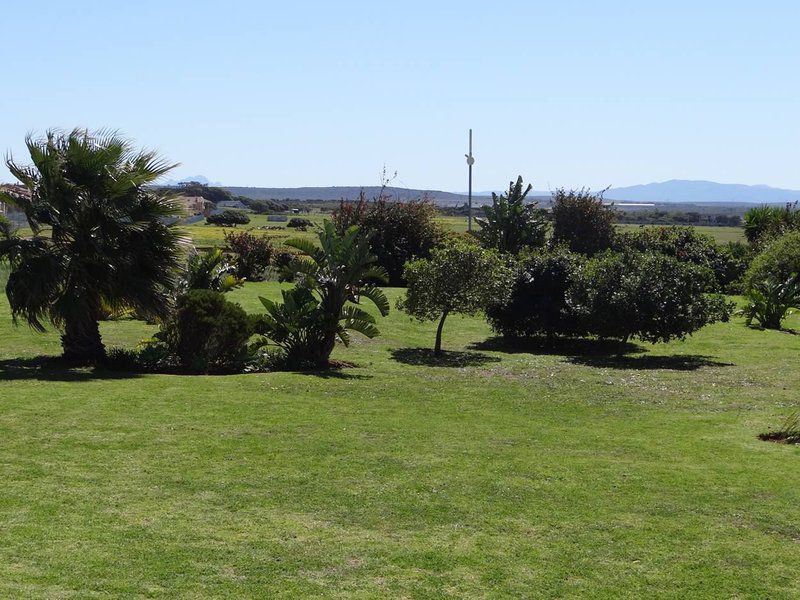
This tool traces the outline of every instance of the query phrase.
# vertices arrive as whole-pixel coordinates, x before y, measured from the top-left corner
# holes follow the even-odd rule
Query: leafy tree
[[[201,197],[211,202],[215,205],[220,202],[225,201],[230,201],[235,199],[230,192],[222,188],[210,186],[196,181],[178,183],[177,189],[181,195],[188,196]]]
[[[49,131],[43,139],[26,138],[26,143],[32,164],[24,167],[9,157],[6,163],[10,171],[30,192],[30,196],[7,193],[0,194],[0,200],[16,205],[23,211],[33,235],[24,238],[3,229],[0,243],[0,256],[6,257],[12,267],[6,290],[14,318],[23,318],[35,329],[43,331],[45,318],[63,330],[62,343],[65,358],[86,363],[104,358],[105,354],[97,322],[105,306],[115,310],[129,307],[143,317],[158,318],[167,315],[185,240],[165,222],[179,217],[182,209],[170,198],[152,191],[149,185],[175,167],[151,151],[135,151],[131,143],[114,132],[100,131],[93,133],[77,129],[70,132]]]
[[[756,282],[746,290],[745,295],[748,304],[742,311],[746,318],[746,322],[749,327],[755,319],[762,328],[780,330],[783,319],[795,308],[800,308],[800,284],[797,275],[793,275],[782,281],[771,277],[763,281]]]
[[[404,274],[408,284],[406,295],[398,303],[398,307],[420,321],[438,321],[434,349],[434,354],[441,354],[441,341],[443,328],[446,318],[453,313],[472,315],[483,309],[492,301],[502,300],[508,293],[511,279],[510,272],[504,261],[495,251],[465,244],[457,244],[433,249],[430,259],[418,259],[407,263]]]
[[[633,337],[650,342],[667,342],[673,339],[682,339],[709,323],[729,318],[733,306],[720,295],[711,295],[704,292],[712,275],[709,270],[662,254],[645,254],[635,253],[617,254],[609,252],[589,260],[568,293],[568,302],[588,333],[604,338],[614,338],[625,341]]]
[[[190,251],[185,270],[179,286],[183,293],[193,289],[207,289],[223,293],[230,291],[243,285],[244,280],[235,275],[236,266],[229,263],[222,250],[217,247],[203,252],[194,249]]]
[[[221,226],[232,226],[234,227],[240,224],[247,224],[250,222],[250,218],[247,214],[240,210],[230,209],[225,209],[221,213],[209,215],[206,219],[206,223]]]
[[[382,317],[388,314],[390,304],[382,291],[369,281],[385,280],[385,270],[376,264],[377,257],[369,251],[371,232],[364,233],[356,226],[349,227],[342,235],[338,234],[332,222],[326,220],[318,233],[319,246],[305,238],[287,240],[285,244],[299,251],[302,255],[289,261],[284,268],[282,279],[295,281],[298,289],[306,291],[293,293],[291,301],[311,313],[311,320],[301,320],[305,338],[312,341],[304,351],[306,363],[318,367],[327,367],[337,338],[346,345],[349,341],[348,330],[356,331],[370,338],[378,334],[374,317],[358,306],[364,297],[374,303]],[[269,301],[262,300],[273,322],[268,322],[264,334],[269,338],[281,338],[286,334],[279,328],[290,325],[283,318],[294,311],[294,307],[275,305]]]
[[[581,322],[574,313],[567,300],[567,296],[586,260],[584,256],[562,249],[558,249],[547,252],[522,252],[513,266],[513,281],[509,296],[492,298],[486,311],[488,321],[493,330],[507,337],[518,337],[544,335],[548,337],[581,335],[584,331]]]
[[[476,219],[481,227],[477,234],[487,248],[494,248],[503,253],[517,254],[524,248],[539,248],[545,245],[548,226],[544,211],[538,208],[537,202],[525,204],[525,198],[532,188],[530,183],[523,191],[523,180],[520,175],[515,183],[510,181],[508,192],[502,195],[492,194],[492,205],[483,206],[484,217]]]
[[[370,239],[370,249],[377,258],[377,264],[386,269],[389,284],[395,286],[404,285],[403,269],[406,262],[414,258],[426,258],[443,237],[443,231],[436,221],[437,213],[436,207],[426,199],[415,200],[408,202],[394,202],[383,196],[369,202],[362,192],[360,198],[357,202],[342,201],[333,215],[333,221],[338,232],[343,233],[351,226],[357,225],[366,231],[374,231],[373,235]]]
[[[616,212],[613,207],[604,203],[602,193],[594,194],[584,189],[567,191],[560,189],[553,194],[552,207],[553,233],[552,240],[555,245],[566,245],[571,251],[591,256],[612,247],[615,235]]]
[[[264,279],[264,274],[268,268],[275,251],[269,239],[265,236],[258,236],[248,232],[226,232],[224,238],[227,248],[236,255],[235,263],[237,276],[250,281],[258,281]]]
[[[289,228],[296,228],[305,231],[309,227],[313,227],[313,222],[309,219],[298,217],[293,217],[288,221],[287,226]]]

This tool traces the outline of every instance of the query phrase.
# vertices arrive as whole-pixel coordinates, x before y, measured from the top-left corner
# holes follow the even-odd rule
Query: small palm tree
[[[508,192],[502,195],[492,194],[492,204],[483,207],[484,217],[476,219],[481,227],[478,235],[486,247],[493,248],[503,253],[517,254],[525,247],[541,247],[545,243],[548,225],[543,212],[536,202],[526,204],[524,200],[533,187],[529,184],[523,189],[523,180],[520,175],[515,182],[510,182]]]
[[[155,193],[148,186],[175,167],[152,151],[135,151],[131,143],[114,132],[102,131],[94,133],[77,129],[70,132],[49,131],[43,139],[27,138],[26,143],[32,165],[18,165],[11,157],[6,161],[9,171],[28,189],[26,194],[3,193],[0,200],[14,204],[24,212],[33,236],[23,238],[9,231],[0,232],[0,257],[7,258],[11,268],[6,290],[14,319],[23,318],[36,330],[43,330],[46,319],[63,330],[62,343],[64,357],[82,363],[93,363],[105,356],[97,321],[105,310],[131,309],[143,317],[160,318],[167,314],[182,255],[183,238],[168,224],[181,214],[180,206],[167,196]]]
[[[214,248],[203,252],[193,249],[189,253],[184,273],[179,284],[179,289],[182,293],[194,289],[208,289],[222,293],[226,293],[243,285],[245,280],[235,275],[236,266],[229,262],[220,248]]]
[[[290,299],[297,309],[290,312],[298,314],[307,329],[314,330],[303,334],[307,339],[315,340],[306,349],[306,362],[318,367],[326,367],[337,339],[346,344],[349,342],[348,330],[357,331],[370,338],[378,334],[374,317],[357,306],[363,297],[374,303],[383,317],[389,313],[389,302],[382,290],[370,282],[386,280],[386,271],[375,263],[377,257],[370,252],[370,233],[365,234],[356,226],[349,227],[342,235],[338,235],[333,224],[326,220],[318,234],[319,247],[307,238],[288,239],[285,244],[300,251],[303,255],[293,260],[283,269],[282,280],[295,280],[300,291]],[[276,323],[281,321],[281,311],[269,302],[262,301]],[[306,314],[309,303],[313,303],[311,321]],[[269,327],[266,336],[270,337]]]

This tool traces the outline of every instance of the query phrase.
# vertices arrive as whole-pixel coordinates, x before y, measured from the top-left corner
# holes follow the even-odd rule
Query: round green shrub
[[[744,277],[747,289],[751,289],[756,284],[771,279],[779,281],[784,281],[794,274],[800,274],[800,231],[795,231],[777,238],[766,246],[754,259]]]

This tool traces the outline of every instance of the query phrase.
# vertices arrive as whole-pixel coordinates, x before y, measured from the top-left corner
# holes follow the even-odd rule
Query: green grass
[[[759,441],[756,436],[798,406],[800,335],[746,329],[740,320],[708,327],[685,342],[639,348],[626,356],[587,352],[509,352],[473,348],[491,335],[481,319],[447,319],[444,346],[457,352],[438,365],[420,348],[432,345],[433,326],[413,323],[395,311],[381,323],[381,338],[357,341],[335,355],[359,365],[341,372],[312,374],[283,373],[209,377],[143,376],[66,370],[31,359],[59,352],[57,333],[40,334],[11,326],[5,297],[0,298],[0,474],[0,597],[391,597],[756,597],[787,598],[800,596],[800,448]],[[101,330],[108,345],[132,346],[153,329],[135,321],[104,323]],[[258,295],[278,296],[276,283],[248,284],[230,296],[250,311],[259,310]],[[797,315],[787,325],[800,329]]]

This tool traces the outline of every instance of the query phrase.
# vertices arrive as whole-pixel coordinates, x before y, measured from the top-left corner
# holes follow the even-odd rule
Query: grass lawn
[[[488,342],[490,332],[482,320],[450,318],[445,329],[446,360],[436,364],[424,348],[432,344],[434,326],[414,324],[396,311],[381,323],[382,336],[336,352],[359,367],[331,373],[285,373],[195,377],[68,371],[34,357],[59,353],[58,336],[12,327],[4,294],[0,299],[0,474],[0,597],[376,597],[798,597],[800,593],[800,448],[758,441],[755,437],[798,405],[800,335],[748,330],[740,321],[708,327],[686,342],[634,348],[622,357],[595,347],[566,347],[554,352],[506,350]],[[132,346],[152,329],[133,320],[102,324],[107,345]],[[229,296],[251,311],[259,310],[258,295],[278,296],[276,283],[249,284]]]

